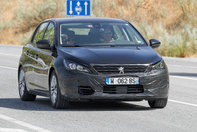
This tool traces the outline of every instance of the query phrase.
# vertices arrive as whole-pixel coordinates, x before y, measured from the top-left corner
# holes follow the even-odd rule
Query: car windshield
[[[64,24],[60,24],[60,44],[63,46],[78,46],[89,45],[94,46],[98,45],[113,46],[120,45],[118,46],[129,45],[144,45],[145,43],[141,36],[139,34],[130,24],[126,23],[62,23]]]

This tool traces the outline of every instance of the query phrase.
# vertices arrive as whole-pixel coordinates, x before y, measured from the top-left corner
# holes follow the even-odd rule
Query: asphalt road
[[[0,132],[6,132],[45,131],[63,132],[64,131],[90,131],[99,132],[103,131],[124,132],[158,132],[162,131],[167,132],[197,132],[197,58],[164,58],[169,68],[170,76],[170,88],[169,101],[167,107],[163,109],[151,109],[146,101],[136,102],[106,103],[77,103],[70,109],[58,110],[51,108],[48,98],[38,97],[35,102],[23,102],[19,100],[17,85],[17,70],[18,62],[21,52],[22,47],[16,46],[10,46],[0,45],[0,112]]]

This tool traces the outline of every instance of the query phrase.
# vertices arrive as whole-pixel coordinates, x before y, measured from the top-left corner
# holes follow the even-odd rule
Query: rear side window
[[[54,24],[52,23],[50,23],[46,31],[43,39],[46,39],[50,41],[50,45],[52,46],[54,37]]]
[[[41,24],[37,30],[35,35],[34,36],[33,43],[37,43],[36,42],[43,39],[43,36],[48,24],[48,22],[46,23]]]

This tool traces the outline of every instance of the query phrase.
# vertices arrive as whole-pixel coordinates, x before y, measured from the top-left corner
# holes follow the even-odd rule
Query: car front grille
[[[103,86],[103,93],[114,94],[130,94],[134,93],[132,94],[139,93],[143,93],[144,91],[143,85],[134,85],[122,86],[114,85],[116,86],[112,85],[107,85]]]
[[[93,67],[98,73],[107,74],[120,74],[120,72],[121,74],[120,67],[123,67],[124,68],[123,72],[126,73],[137,73],[146,72],[144,71],[148,68],[147,67],[146,65],[94,65]]]

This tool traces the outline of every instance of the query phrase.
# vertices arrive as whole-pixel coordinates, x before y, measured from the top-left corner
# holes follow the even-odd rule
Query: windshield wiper
[[[81,47],[81,45],[71,44],[66,44],[68,45],[63,45],[63,47]]]
[[[90,47],[98,46],[102,46],[106,47],[104,46],[110,47],[114,47],[118,46],[116,47],[127,46],[136,46],[137,49],[139,45],[135,44],[137,45],[127,44],[65,44],[67,45],[63,45],[63,47],[87,47],[91,46]]]
[[[87,47],[91,46],[89,47],[100,46],[107,46],[114,47],[114,45],[105,45],[95,44],[97,45],[93,44],[79,44],[81,45],[75,44],[66,44],[68,45],[63,45],[63,47]]]

